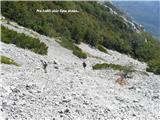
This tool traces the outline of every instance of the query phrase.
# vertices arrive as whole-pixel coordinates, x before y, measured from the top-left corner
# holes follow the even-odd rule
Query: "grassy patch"
[[[100,49],[100,51],[108,54],[108,53],[107,49],[103,46],[102,45],[98,45],[97,47],[99,51]]]
[[[0,56],[0,59],[1,63],[8,64],[12,64],[18,66],[19,66],[14,60],[5,56]]]
[[[115,70],[123,70],[125,68],[123,66],[114,64],[103,63],[101,64],[96,64],[92,67],[94,70],[103,69],[111,68]]]
[[[87,58],[87,54],[81,50],[78,46],[74,45],[72,41],[62,38],[61,41],[57,41],[60,45],[72,51],[72,53],[76,56],[80,58],[84,58],[83,59]]]
[[[47,53],[48,47],[42,42],[39,41],[41,40],[24,35],[26,34],[20,33],[15,32],[17,31],[9,30],[9,29],[2,26],[1,27],[1,38],[2,42],[9,44],[14,44],[18,47],[26,49],[28,49],[34,52],[42,55],[46,55]]]
[[[73,54],[80,58],[84,58],[83,59],[87,58],[87,54],[85,53],[79,48],[80,49],[75,49],[73,50]]]
[[[91,67],[95,70],[103,69],[112,68],[113,70],[117,70],[127,72],[127,73],[132,72],[134,71],[132,67],[130,66],[123,66],[115,64],[101,63],[103,64],[96,64],[93,66]]]

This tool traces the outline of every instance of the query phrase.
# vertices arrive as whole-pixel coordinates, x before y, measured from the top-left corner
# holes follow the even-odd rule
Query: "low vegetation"
[[[124,71],[126,73],[133,72],[133,70],[134,72],[133,67],[129,66],[122,66],[117,64],[113,64],[103,63],[101,64],[96,64],[93,66],[91,67],[95,70],[104,69],[112,68],[111,69],[115,70]]]
[[[64,39],[66,38],[61,38],[61,41],[57,41],[60,45],[66,48],[71,50],[74,55],[78,57],[83,59],[87,58],[87,54],[84,52],[70,40]]]
[[[83,52],[79,47],[78,49],[74,49],[73,52],[73,54],[80,58],[84,58],[83,59],[87,58],[87,54]]]
[[[0,59],[1,63],[8,64],[12,64],[18,66],[19,66],[14,60],[8,57],[4,56],[0,56]]]
[[[25,34],[21,33],[17,33],[16,31],[10,30],[9,29],[2,26],[1,27],[1,38],[2,42],[9,44],[14,44],[18,47],[26,49],[28,49],[34,52],[42,55],[46,55],[47,53],[47,51],[48,47],[43,43],[38,40],[38,39],[27,36]]]
[[[107,49],[103,46],[101,45],[99,45],[97,46],[98,50],[99,50],[105,53],[108,53]]]
[[[120,71],[124,69],[124,67],[123,66],[114,64],[103,63],[101,64],[95,64],[93,67],[94,70],[103,69],[111,68],[115,70],[120,70]]]
[[[152,72],[156,74],[160,74],[160,61],[157,57],[157,59],[154,59],[150,61],[149,62],[148,66],[149,66],[147,69],[148,72]]]

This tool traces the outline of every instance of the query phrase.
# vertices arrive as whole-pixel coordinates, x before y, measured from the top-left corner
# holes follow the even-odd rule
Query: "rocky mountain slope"
[[[0,119],[17,120],[93,120],[156,120],[160,119],[160,90],[159,92],[160,84],[160,76],[145,71],[147,66],[146,64],[133,59],[126,55],[108,49],[109,54],[104,53],[83,43],[79,46],[84,51],[90,55],[85,61],[87,64],[86,70],[82,68],[82,60],[72,54],[71,51],[62,47],[55,41],[56,39],[47,37],[31,30],[18,25],[12,22],[9,25],[5,20],[1,25],[18,32],[26,34],[26,35],[38,38],[48,46],[48,54],[45,56],[38,55],[30,51],[19,48],[12,44],[6,44],[1,41],[1,47],[0,54],[12,58],[21,65],[19,67],[12,65],[1,64],[1,80],[0,85],[1,115]],[[112,63],[123,65],[133,64],[134,68],[138,71],[132,73],[132,77],[126,79],[127,85],[122,86],[114,82],[120,77],[116,74],[120,72],[111,69],[101,70],[93,70],[92,65],[103,62]],[[45,73],[40,60],[45,60],[48,64],[47,69],[47,73]]]

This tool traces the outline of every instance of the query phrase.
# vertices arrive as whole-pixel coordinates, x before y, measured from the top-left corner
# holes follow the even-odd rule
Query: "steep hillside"
[[[25,34],[27,36],[35,38],[46,44],[48,48],[48,55],[43,55],[37,54],[29,50],[20,48],[12,44],[8,44],[1,42],[1,47],[0,54],[10,58],[20,65],[20,66],[1,64],[1,76],[2,80],[0,83],[0,100],[2,101],[0,113],[0,120],[26,120],[24,119],[34,120],[44,119],[51,120],[103,120],[105,119],[110,120],[121,119],[158,120],[160,108],[159,109],[160,99],[159,89],[160,87],[160,76],[145,71],[146,67],[146,64],[133,59],[128,56],[115,51],[110,50],[106,53],[102,52],[95,48],[91,47],[84,43],[79,45],[79,46],[88,56],[85,61],[87,65],[86,69],[83,68],[82,63],[83,60],[73,55],[71,51],[62,47],[57,43],[58,39],[48,37],[40,34],[30,29],[25,28],[12,22],[3,21],[1,25],[10,30]],[[136,71],[132,72],[124,81],[126,84],[122,85],[118,82],[120,71],[109,68],[104,70],[93,70],[92,66],[98,63],[109,63],[125,66],[132,63],[133,67]],[[46,61],[48,65],[45,72],[41,60]]]
[[[160,61],[160,43],[157,41],[149,34],[140,29],[135,29],[131,23],[124,20],[124,18],[117,14],[111,9],[99,3],[95,2],[36,2],[20,2],[2,1],[2,15],[11,20],[15,21],[19,24],[28,28],[30,28],[44,35],[52,37],[61,37],[61,41],[68,41],[73,42],[78,44],[84,42],[96,47],[97,45],[101,44],[107,48],[119,51],[119,52],[131,55],[134,58],[136,58],[142,61],[146,61],[151,68],[146,70],[152,71],[157,74],[160,74],[160,66],[158,61]],[[59,13],[41,12],[37,12],[37,10],[54,10],[56,9],[70,10],[75,10],[80,11],[75,13]],[[156,61],[158,68],[151,64]],[[76,54],[80,54],[77,51]]]
[[[109,4],[104,5],[103,3],[97,2],[50,2],[52,1],[42,2],[22,2],[2,1],[1,37],[0,62],[1,73],[0,90],[0,120],[159,120],[160,116],[159,112],[160,110],[160,75],[155,75],[160,73],[160,43],[147,33],[123,16],[116,8]],[[66,12],[51,13],[46,11],[55,10],[74,10],[79,12]],[[45,12],[35,12],[38,10]]]

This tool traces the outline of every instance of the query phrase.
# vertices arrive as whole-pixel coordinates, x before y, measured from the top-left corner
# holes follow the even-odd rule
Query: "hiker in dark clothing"
[[[45,61],[41,60],[43,67],[43,68],[45,72],[46,73],[47,73],[46,66],[47,68],[47,63]]]
[[[86,67],[86,63],[85,62],[82,63],[83,65],[84,70]]]

